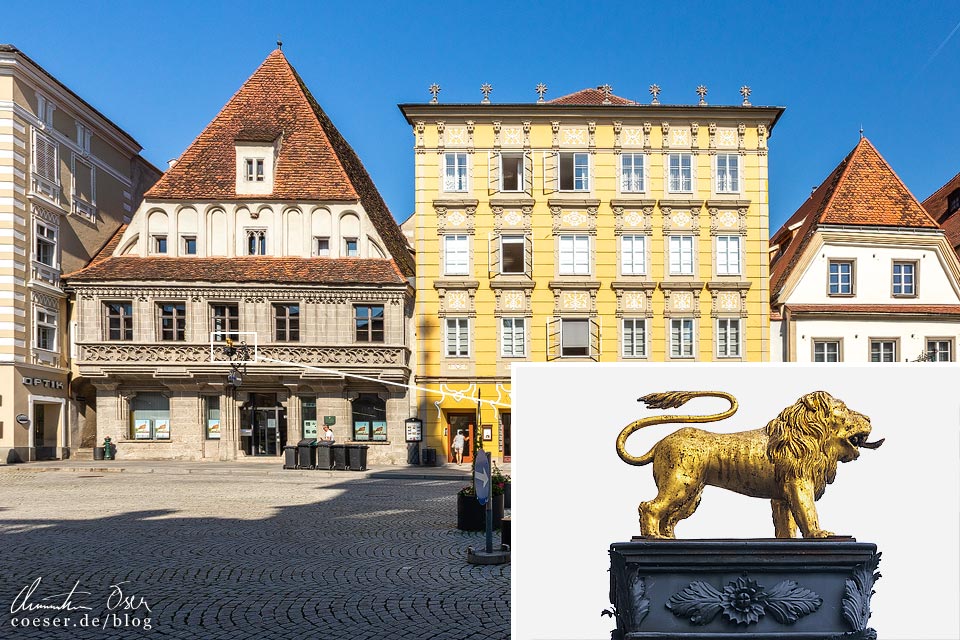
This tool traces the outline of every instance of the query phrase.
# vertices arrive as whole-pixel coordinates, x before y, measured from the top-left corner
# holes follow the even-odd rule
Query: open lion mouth
[[[874,442],[868,442],[869,433],[861,433],[860,434],[856,434],[848,438],[848,441],[853,447],[858,448],[877,449],[884,443],[885,439],[881,439]]]

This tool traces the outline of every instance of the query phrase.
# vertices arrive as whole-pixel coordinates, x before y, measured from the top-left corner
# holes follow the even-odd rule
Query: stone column
[[[301,398],[297,393],[298,385],[294,384],[285,384],[288,393],[286,417],[287,426],[286,433],[286,445],[291,446],[295,446],[302,438],[302,407]]]
[[[225,385],[220,393],[220,404],[221,438],[219,450],[219,460],[234,460],[238,459],[239,435],[239,403],[235,396],[235,388]]]

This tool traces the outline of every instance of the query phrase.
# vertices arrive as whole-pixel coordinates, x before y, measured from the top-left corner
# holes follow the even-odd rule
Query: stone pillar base
[[[618,628],[612,632],[613,640],[670,639],[681,640],[740,640],[749,638],[805,640],[875,640],[876,632],[869,628],[870,602],[880,557],[875,544],[858,542],[852,538],[837,537],[820,540],[801,539],[701,540],[656,540],[641,538],[610,544],[612,610],[605,612],[613,616]]]

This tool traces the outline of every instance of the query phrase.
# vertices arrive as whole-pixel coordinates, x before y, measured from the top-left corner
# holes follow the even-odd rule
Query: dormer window
[[[345,250],[344,255],[347,257],[359,257],[358,240],[355,238],[345,238],[344,240],[345,247],[344,248]]]
[[[167,235],[154,235],[153,238],[153,254],[167,254]]]
[[[264,158],[246,158],[245,162],[246,170],[246,182],[264,182]]]
[[[960,209],[960,189],[957,189],[948,195],[948,199],[947,214],[951,214],[956,211]]]

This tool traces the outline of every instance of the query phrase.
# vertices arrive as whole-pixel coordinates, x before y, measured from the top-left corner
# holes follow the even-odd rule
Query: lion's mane
[[[833,428],[830,413],[835,399],[825,391],[817,391],[806,395],[784,410],[766,425],[766,432],[769,438],[767,456],[773,465],[777,482],[783,482],[787,478],[801,478],[814,480],[817,495],[822,492],[836,470],[837,461],[830,459],[824,448],[828,434],[828,429]]]

